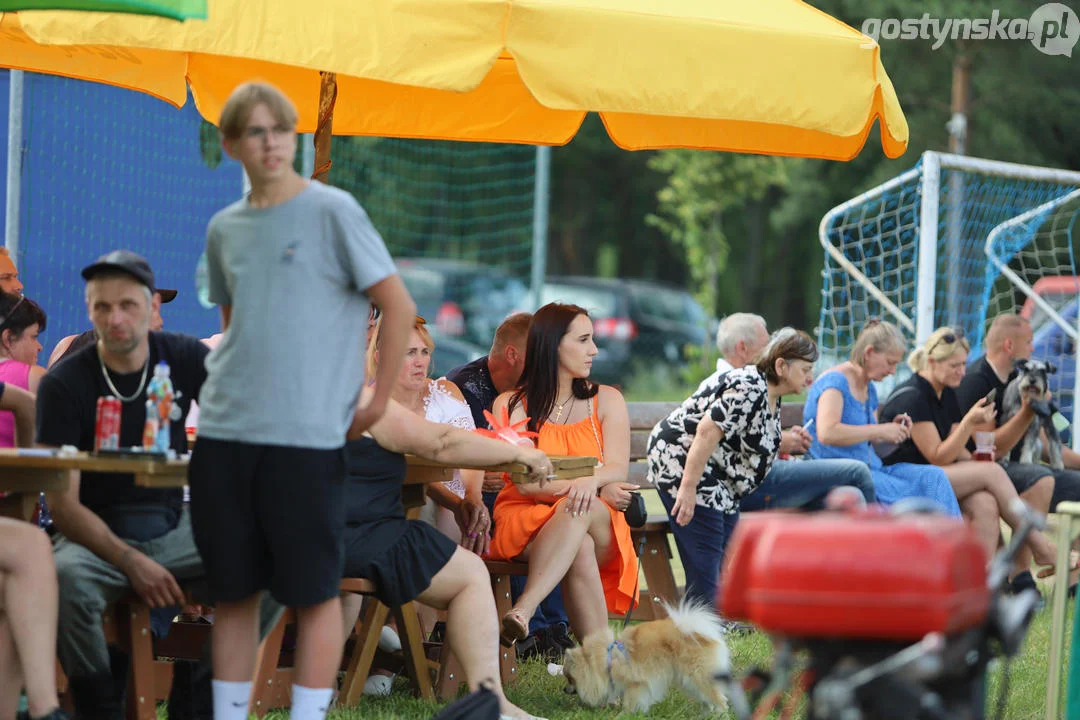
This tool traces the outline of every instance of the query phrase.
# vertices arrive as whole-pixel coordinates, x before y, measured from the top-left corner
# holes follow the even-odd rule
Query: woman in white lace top
[[[407,349],[405,361],[392,394],[395,400],[431,422],[448,424],[467,430],[476,429],[470,410],[457,386],[446,379],[429,379],[431,355],[436,347],[422,317],[417,316]],[[482,499],[483,471],[455,470],[453,480],[428,486],[429,502],[422,517],[467,549],[482,555],[488,551],[490,517]],[[376,327],[369,351],[368,361],[373,373],[378,361],[379,328]]]

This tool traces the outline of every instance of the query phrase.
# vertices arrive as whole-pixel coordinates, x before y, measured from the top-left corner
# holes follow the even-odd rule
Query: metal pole
[[[306,178],[310,178],[314,174],[315,160],[314,134],[303,134],[300,136],[301,146],[301,175]]]
[[[920,224],[918,254],[918,261],[916,343],[922,345],[935,329],[935,294],[936,290],[940,172],[939,158],[935,152],[924,152],[922,160],[922,179]]]
[[[534,310],[541,305],[542,290],[546,269],[547,242],[550,198],[550,166],[551,148],[547,146],[537,146],[536,152],[534,192],[533,243],[531,281],[531,292]]]
[[[6,192],[5,245],[12,258],[13,262],[18,263],[21,200],[21,179],[23,130],[24,72],[19,70],[11,70],[9,76],[9,97]]]

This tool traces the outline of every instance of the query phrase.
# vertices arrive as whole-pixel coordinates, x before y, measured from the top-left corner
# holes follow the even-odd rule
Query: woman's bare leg
[[[428,588],[418,596],[419,602],[447,611],[447,636],[453,652],[461,664],[471,690],[475,691],[486,678],[492,680],[492,689],[499,698],[501,713],[516,718],[530,718],[530,714],[509,702],[503,693],[499,664],[499,624],[487,569],[478,556],[459,547],[449,561],[434,577]]]
[[[976,491],[959,500],[960,506],[964,516],[986,549],[988,558],[992,557],[996,551],[1000,532],[1000,518],[996,501],[990,493],[983,491]]]
[[[37,527],[14,520],[0,519],[0,576],[4,577],[0,594],[0,611],[5,615],[26,690],[30,715],[35,718],[44,715],[59,706],[56,684],[57,581],[52,549],[48,536]]]
[[[612,545],[610,513],[606,504],[594,500],[588,516],[575,516],[562,511],[563,503],[558,504],[556,513],[551,517],[518,559],[528,562],[529,568],[525,588],[513,607],[526,618],[531,618],[540,602],[561,582],[576,559],[586,536],[591,536],[594,563],[603,564],[600,558],[606,558]]]
[[[968,461],[962,461],[943,468],[953,487],[958,499],[962,500],[974,492],[983,491],[990,493],[997,503],[1000,516],[1011,528],[1016,529],[1021,523],[1021,517],[1012,510],[1012,502],[1020,497],[1002,467],[995,463]],[[1027,544],[1032,551],[1037,565],[1052,565],[1055,561],[1055,548],[1042,531],[1033,531],[1029,536]],[[1047,508],[1036,508],[1045,512]]]
[[[565,607],[571,627],[579,640],[583,640],[593,634],[606,629],[608,614],[595,549],[595,544],[591,535],[586,535],[578,553],[562,581],[562,588]]]
[[[18,657],[6,615],[0,612],[0,720],[14,720],[22,688],[22,675]],[[3,579],[0,575],[0,597],[3,592]]]

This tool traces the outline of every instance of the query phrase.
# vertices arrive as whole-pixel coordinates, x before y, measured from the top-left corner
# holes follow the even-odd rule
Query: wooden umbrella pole
[[[314,137],[315,155],[315,167],[312,178],[327,184],[329,171],[332,163],[330,156],[332,135],[333,115],[337,95],[336,74],[331,72],[320,72],[320,92],[318,121]]]

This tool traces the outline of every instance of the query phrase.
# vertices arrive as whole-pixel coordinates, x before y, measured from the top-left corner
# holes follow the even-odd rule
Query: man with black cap
[[[72,335],[64,337],[58,342],[49,358],[47,366],[51,368],[58,361],[65,358],[81,348],[96,343],[98,338],[95,329],[91,328],[78,335]],[[175,299],[178,291],[174,289],[155,288],[153,292],[151,314],[149,329],[154,332],[160,332],[163,328],[164,322],[161,313],[161,305],[168,303]]]
[[[105,605],[134,590],[151,608],[167,608],[185,602],[178,581],[204,575],[180,489],[136,488],[131,474],[87,473],[85,479],[74,473],[68,491],[49,494],[48,500],[60,537],[54,549],[59,588],[58,658],[69,679],[78,718],[121,718],[124,675],[114,678],[101,621]],[[141,445],[145,417],[146,389],[154,365],[167,362],[181,414],[171,424],[171,448],[180,454],[188,450],[182,419],[206,378],[204,360],[209,350],[195,337],[150,330],[156,288],[153,273],[144,257],[117,249],[84,269],[87,307],[98,341],[78,349],[44,376],[38,389],[36,432],[38,445],[54,447],[69,445],[88,451],[94,447],[97,398],[110,395],[121,399],[120,447]]]

